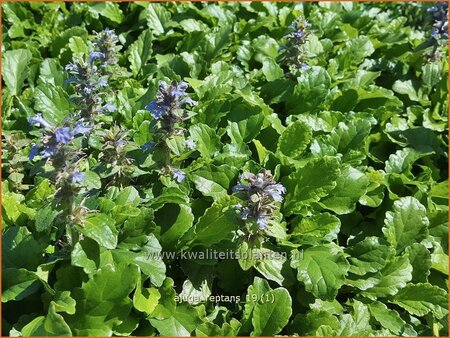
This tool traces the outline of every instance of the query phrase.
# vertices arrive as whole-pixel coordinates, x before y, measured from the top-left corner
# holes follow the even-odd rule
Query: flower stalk
[[[236,206],[239,219],[245,221],[249,231],[250,235],[269,229],[270,222],[274,220],[275,216],[275,211],[279,210],[279,205],[283,200],[283,196],[286,192],[286,189],[282,184],[276,183],[270,171],[264,170],[256,175],[245,171],[240,177],[241,182],[234,186],[232,190],[242,198],[243,203]]]
[[[162,155],[161,172],[164,174],[171,174],[176,181],[180,184],[185,178],[185,173],[172,165],[172,152],[168,144],[173,137],[184,136],[186,129],[181,125],[191,117],[191,112],[185,107],[192,107],[197,105],[197,102],[191,99],[186,92],[188,84],[182,80],[179,84],[174,80],[169,84],[164,81],[160,81],[156,98],[147,105],[146,108],[154,119],[155,123],[152,129],[154,133],[155,141],[151,145],[154,149],[158,149]],[[184,141],[188,149],[195,147],[195,141],[188,139]],[[147,148],[146,144],[143,148]]]

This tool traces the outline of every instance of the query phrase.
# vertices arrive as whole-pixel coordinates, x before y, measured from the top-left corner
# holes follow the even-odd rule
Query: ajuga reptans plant
[[[426,55],[432,61],[441,59],[442,56],[439,50],[440,46],[448,43],[448,2],[437,2],[436,5],[428,8],[427,11],[431,13],[433,22],[433,27],[430,39],[430,43],[434,46],[431,52]]]
[[[286,189],[282,184],[276,183],[270,171],[264,170],[256,175],[245,171],[240,177],[241,182],[234,186],[233,190],[243,201],[236,206],[238,213],[238,218],[246,223],[246,235],[252,235],[261,233],[269,227],[271,221],[275,220],[275,212],[279,210],[279,205],[283,200],[283,196],[286,192]]]
[[[158,155],[162,174],[171,174],[176,181],[180,183],[185,179],[185,173],[173,164],[171,150],[169,146],[170,142],[177,138],[182,138],[187,149],[191,149],[195,148],[195,143],[193,140],[184,138],[186,130],[183,126],[184,122],[190,119],[193,114],[187,107],[193,107],[198,103],[191,99],[186,92],[188,85],[184,80],[179,83],[173,81],[169,84],[164,81],[160,81],[156,98],[145,107],[150,113],[154,120],[151,130],[153,133],[154,141],[145,145],[143,149],[153,148]]]
[[[72,127],[68,121],[62,125],[57,127],[45,120],[42,114],[37,114],[29,119],[30,125],[42,128],[42,144],[34,144],[31,149],[29,155],[29,160],[34,160],[36,156],[40,156],[51,169],[49,170],[50,178],[56,187],[55,198],[55,203],[60,212],[59,242],[72,249],[74,242],[75,232],[72,226],[74,221],[81,217],[80,212],[85,210],[82,203],[77,205],[75,200],[81,189],[81,185],[85,177],[85,173],[80,171],[81,163],[84,157],[83,149],[80,146],[81,142],[75,142],[77,138],[80,138],[86,135],[91,131],[92,127],[84,124],[82,121],[78,121]],[[67,242],[61,241],[65,234]]]
[[[308,28],[312,25],[301,17],[300,17],[294,21],[289,28],[290,32],[283,37],[287,43],[285,46],[280,47],[279,51],[278,62],[283,65],[287,66],[291,74],[294,75],[299,71],[304,71],[310,68],[307,62],[308,58],[308,52],[305,47],[305,44],[310,33]]]
[[[115,111],[117,108],[113,103],[107,102],[108,93],[110,92],[109,85],[110,80],[116,68],[117,59],[116,54],[121,47],[116,45],[118,41],[117,35],[111,29],[106,29],[102,32],[98,33],[93,43],[94,48],[89,54],[86,60],[79,57],[75,58],[72,62],[65,66],[71,77],[66,81],[74,86],[75,95],[72,99],[78,106],[78,117],[91,120],[97,115]]]

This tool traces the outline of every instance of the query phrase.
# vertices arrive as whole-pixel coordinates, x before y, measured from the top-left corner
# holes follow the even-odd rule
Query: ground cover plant
[[[270,2],[122,3],[2,2],[2,334],[13,336],[73,335],[78,336],[163,336],[272,335],[333,336],[371,335],[448,336],[448,124],[447,3],[282,3]]]

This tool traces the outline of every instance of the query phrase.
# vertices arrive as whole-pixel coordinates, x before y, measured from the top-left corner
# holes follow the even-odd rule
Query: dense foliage
[[[448,124],[447,3],[223,3],[36,3],[4,2],[2,46],[2,319],[3,335],[126,335],[412,335],[448,335]]]

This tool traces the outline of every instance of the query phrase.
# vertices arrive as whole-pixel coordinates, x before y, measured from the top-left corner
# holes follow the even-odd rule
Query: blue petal
[[[70,142],[73,136],[71,131],[69,127],[63,127],[55,130],[55,138],[58,143],[66,144]]]
[[[84,135],[87,133],[92,130],[92,126],[87,125],[83,125],[80,121],[76,123],[74,128],[72,132],[72,136],[75,136],[80,134]]]
[[[185,180],[186,174],[184,172],[178,169],[176,169],[175,171],[174,169],[173,176],[178,183],[180,183]]]
[[[29,153],[28,157],[31,162],[37,154],[39,149],[37,145],[33,143],[32,146],[32,147]]]
[[[72,183],[76,184],[81,183],[84,179],[86,175],[84,172],[74,172],[72,175]]]

